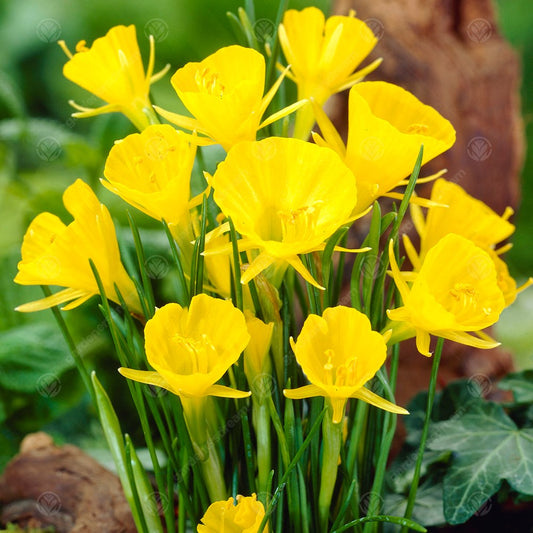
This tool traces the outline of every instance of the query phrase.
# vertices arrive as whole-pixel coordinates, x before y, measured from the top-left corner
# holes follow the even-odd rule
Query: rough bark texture
[[[384,62],[369,79],[379,79],[395,83],[409,90],[425,103],[431,105],[452,122],[457,132],[457,141],[454,147],[423,168],[422,176],[444,168],[448,168],[447,179],[457,183],[501,214],[507,206],[517,207],[519,199],[519,172],[523,161],[524,145],[519,96],[520,69],[517,56],[498,32],[495,10],[490,0],[336,0],[333,12],[346,15],[351,8],[372,28],[379,41],[369,60],[383,56]],[[441,384],[463,377],[477,381],[486,394],[494,391],[493,381],[512,370],[512,357],[503,350],[479,350],[447,342],[439,376]],[[416,392],[427,389],[432,361],[419,355],[413,343],[403,348],[399,376],[397,402],[404,405]],[[345,136],[347,127],[347,96],[346,92],[331,102],[334,120],[340,132]],[[429,196],[431,185],[417,187],[420,196]],[[407,222],[403,230],[413,234],[412,227]]]
[[[96,531],[114,533],[127,533],[136,531],[130,511],[118,478],[76,447],[71,445],[56,447],[50,437],[44,433],[30,434],[22,441],[20,453],[8,464],[0,481],[0,523],[4,525],[9,522],[15,523],[22,527],[42,527],[53,526],[56,532],[91,533]]]

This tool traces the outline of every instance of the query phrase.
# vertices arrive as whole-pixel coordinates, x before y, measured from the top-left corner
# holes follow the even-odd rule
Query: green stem
[[[80,374],[86,388],[90,394],[93,406],[97,406],[96,399],[90,376],[83,360],[80,355],[66,323],[58,307],[54,305],[51,309],[53,314],[69,349],[71,355]],[[52,294],[48,286],[40,286],[47,297]]]
[[[193,446],[195,455],[194,459],[200,463],[204,481],[211,502],[223,500],[227,499],[227,492],[222,467],[219,456],[216,449],[216,444],[210,434],[210,429],[213,425],[214,406],[210,397],[192,398],[180,397],[183,408],[183,412],[188,430]]]
[[[252,396],[252,419],[257,441],[257,456],[258,474],[257,487],[260,501],[266,505],[266,501],[271,467],[271,431],[269,409],[266,403],[261,404],[254,400]]]
[[[333,423],[332,416],[333,410],[330,404],[328,411],[322,422],[323,440],[323,446],[322,467],[319,498],[319,513],[320,531],[327,531],[331,502],[337,476],[338,464],[342,442],[342,423]]]
[[[425,447],[428,435],[432,409],[435,395],[438,371],[444,340],[445,339],[439,337],[433,358],[433,362],[427,400],[427,404],[424,422],[418,452],[413,479],[409,493],[407,505],[404,517],[409,520],[412,515],[417,493],[421,469]],[[403,526],[400,533],[406,533],[408,530],[408,526]]]

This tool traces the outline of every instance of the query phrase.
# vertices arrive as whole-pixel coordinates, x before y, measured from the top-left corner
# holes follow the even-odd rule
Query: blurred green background
[[[0,242],[0,469],[15,452],[22,434],[44,428],[60,441],[67,440],[95,450],[103,447],[97,424],[87,422],[95,417],[50,311],[25,315],[12,311],[16,305],[42,297],[39,288],[20,287],[13,283],[23,235],[32,218],[42,211],[51,211],[67,221],[69,217],[62,205],[61,196],[66,187],[80,177],[92,185],[100,198],[108,205],[120,226],[127,225],[120,202],[98,184],[107,152],[113,141],[133,131],[129,123],[118,115],[106,115],[88,120],[71,119],[68,99],[83,103],[88,94],[61,76],[62,66],[67,59],[55,41],[63,38],[72,50],[81,38],[91,42],[116,24],[135,24],[143,58],[148,58],[148,33],[156,37],[156,71],[170,62],[172,72],[188,61],[201,59],[221,46],[235,43],[226,15],[243,4],[237,0],[156,0],[152,2],[132,2],[128,0],[69,1],[65,0],[1,0],[0,8],[0,210],[2,225]],[[131,410],[120,392],[115,359],[111,352],[107,329],[94,302],[65,316],[76,339],[82,356],[99,369],[99,374],[124,419]],[[498,0],[502,31],[523,57],[523,86],[522,95],[526,130],[529,141],[533,136],[533,39],[530,0]],[[515,352],[518,367],[533,367],[532,340],[533,288],[504,314],[498,328],[499,338]],[[533,230],[533,155],[528,153],[523,175],[523,205],[516,219],[518,227],[509,259],[512,273],[520,278],[533,273],[533,254],[530,241]],[[161,106],[175,109],[176,99],[167,77],[153,86],[153,100]],[[255,2],[256,20],[274,21],[278,2],[263,0]],[[154,231],[147,253],[158,257],[165,254],[159,232]],[[293,0],[289,7],[318,6],[328,12],[330,0],[311,2]],[[154,225],[144,219],[145,232],[150,232]]]

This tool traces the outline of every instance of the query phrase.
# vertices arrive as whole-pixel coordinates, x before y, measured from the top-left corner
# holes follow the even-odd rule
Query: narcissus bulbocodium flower
[[[261,141],[240,143],[233,148],[209,180],[214,189],[214,199],[224,214],[231,218],[242,239],[238,241],[239,250],[255,250],[259,251],[241,278],[242,283],[246,283],[273,264],[282,273],[290,263],[309,283],[321,288],[305,267],[298,255],[324,249],[324,242],[342,225],[351,221],[350,216],[355,204],[357,195],[354,176],[333,150],[295,139],[271,137]],[[208,253],[231,252],[231,243],[217,250],[211,248]]]
[[[504,297],[499,287],[495,265],[489,254],[469,240],[457,234],[448,234],[429,250],[418,272],[400,272],[393,251],[392,240],[389,246],[389,253],[392,275],[403,300],[403,306],[387,312],[389,319],[399,324],[392,323],[393,333],[392,342],[415,336],[418,351],[426,356],[430,356],[430,334],[478,348],[493,348],[499,344],[481,331],[496,322],[505,306]],[[475,332],[475,336],[466,332]],[[407,282],[412,282],[410,288]]]
[[[76,53],[72,55],[63,40],[58,42],[69,58],[63,69],[63,73],[66,78],[92,93],[108,104],[97,108],[91,108],[78,105],[71,100],[70,104],[78,110],[73,116],[81,118],[112,112],[122,112],[140,131],[151,123],[149,118],[153,113],[149,97],[150,84],[161,78],[168,71],[168,66],[157,74],[153,75],[155,56],[154,37],[150,36],[150,55],[147,70],[145,74],[137,40],[135,27],[119,25],[111,28],[105,36],[95,40],[89,49],[86,45],[86,41],[82,40],[76,46]]]
[[[357,67],[372,50],[377,43],[377,39],[370,28],[352,12],[347,16],[332,16],[326,20],[322,11],[315,7],[309,7],[299,11],[291,9],[285,12],[283,22],[279,27],[279,39],[286,59],[291,68],[291,72],[287,76],[297,84],[298,99],[303,100],[312,97],[321,107],[330,96],[350,87],[380,65],[381,59],[375,61],[367,67],[354,73]],[[294,136],[306,140],[315,121],[312,107],[306,104],[297,114]]]
[[[510,276],[506,264],[499,256],[509,249],[511,245],[506,245],[496,248],[498,244],[511,236],[515,228],[508,220],[514,211],[509,206],[501,217],[484,203],[468,194],[464,189],[457,184],[439,178],[433,185],[431,199],[436,204],[429,208],[425,219],[422,213],[420,207],[416,205],[411,206],[412,219],[420,236],[420,251],[418,255],[408,236],[404,235],[405,248],[410,260],[416,269],[420,268],[429,249],[448,233],[454,233],[464,236],[489,253],[495,264],[498,277],[498,282],[505,298],[506,306],[510,305],[515,299],[517,294],[533,282],[531,278],[521,287],[517,289],[515,280]]]
[[[109,212],[105,206],[101,204],[89,186],[79,179],[75,183],[68,187],[63,194],[63,204],[75,219],[67,226],[56,216],[47,212],[42,213],[33,220],[25,235],[22,246],[22,259],[18,265],[18,273],[13,281],[23,285],[55,285],[67,288],[43,299],[18,306],[16,310],[24,312],[36,311],[71,302],[62,308],[69,311],[100,292],[89,261],[92,260],[97,270],[108,298],[120,304],[120,300],[115,289],[115,283],[132,314],[143,315],[135,286],[122,264],[114,226]]]
[[[182,248],[192,247],[190,243],[194,238],[193,228],[190,210],[201,203],[202,193],[190,201],[190,181],[197,148],[190,142],[190,136],[167,125],[152,125],[140,133],[133,134],[115,143],[110,152],[105,165],[104,174],[107,180],[102,180],[103,185],[129,203],[153,218],[166,221],[172,233]]]
[[[238,398],[248,397],[251,393],[236,390],[226,386],[215,384],[238,359],[250,339],[243,313],[229,301],[214,298],[204,294],[199,294],[192,298],[190,308],[185,308],[176,303],[167,304],[156,311],[145,327],[145,348],[148,362],[156,371],[144,371],[120,367],[119,372],[127,378],[140,382],[164,388],[181,397],[190,398],[201,398],[207,396]]]
[[[316,106],[317,120],[320,126],[323,138],[316,134],[312,135],[317,144],[328,146],[337,151],[356,177],[358,192],[357,213],[363,211],[380,196],[399,197],[393,193],[388,194],[391,190],[400,185],[405,184],[404,180],[413,170],[421,145],[424,146],[422,165],[450,148],[455,143],[455,131],[450,122],[444,118],[433,108],[420,102],[414,95],[396,85],[384,82],[362,82],[351,88],[349,95],[349,116],[348,137],[346,147],[325,113]]]
[[[348,398],[356,398],[391,412],[402,414],[409,414],[406,410],[382,398],[366,388],[364,384],[371,379],[385,362],[387,349],[386,337],[371,329],[371,324],[366,315],[352,308],[337,306],[325,310],[322,316],[311,314],[306,319],[296,342],[291,339],[291,345],[297,360],[311,384],[295,389],[284,389],[284,395],[289,398],[298,399],[319,396],[326,397],[331,403],[333,414],[333,423],[341,423]]]
[[[197,132],[206,137],[196,139],[203,144],[221,144],[226,151],[239,142],[255,140],[258,130],[287,115],[304,103],[300,101],[282,110],[261,121],[284,76],[280,77],[267,94],[263,96],[265,88],[265,58],[257,51],[237,45],[222,48],[202,61],[188,63],[171,77],[171,82],[183,104],[194,118],[172,113],[156,107],[157,111],[170,122],[188,130]]]
[[[197,526],[197,533],[257,533],[257,532],[265,514],[265,510],[263,504],[257,500],[256,495],[252,493],[252,496],[246,497],[237,494],[235,505],[233,497],[225,501],[218,501],[211,504],[201,519],[202,523]],[[266,526],[263,531],[268,532],[268,526]]]

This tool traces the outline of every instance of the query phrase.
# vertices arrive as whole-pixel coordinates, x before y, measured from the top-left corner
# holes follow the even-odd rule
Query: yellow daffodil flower
[[[498,284],[496,268],[490,255],[471,241],[459,235],[448,234],[429,250],[418,272],[406,273],[400,272],[394,256],[392,242],[389,246],[389,253],[392,275],[403,300],[403,306],[387,312],[389,319],[399,323],[392,325],[394,331],[392,342],[415,336],[418,350],[424,355],[430,356],[430,334],[471,346],[488,349],[499,344],[480,331],[495,323],[505,306],[504,296]],[[466,332],[478,332],[476,337]],[[412,286],[408,286],[407,281],[412,281]]]
[[[151,123],[150,118],[153,114],[149,96],[150,85],[162,77],[168,69],[169,65],[156,75],[152,75],[154,66],[155,56],[154,38],[150,35],[150,56],[147,70],[145,74],[134,25],[126,26],[119,25],[110,29],[106,36],[96,39],[89,49],[83,40],[76,45],[76,53],[72,54],[63,41],[58,42],[69,58],[63,69],[63,73],[66,78],[92,93],[108,104],[101,107],[93,108],[78,105],[71,101],[71,105],[79,111],[72,116],[82,118],[112,112],[122,112],[141,131]]]
[[[309,7],[299,11],[292,9],[285,12],[283,22],[279,27],[279,39],[286,59],[291,68],[291,73],[287,76],[296,83],[300,100],[312,98],[321,106],[334,94],[350,87],[376,68],[382,60],[374,61],[371,65],[355,73],[353,72],[372,50],[377,43],[377,39],[370,28],[352,12],[349,16],[332,16],[326,20],[322,11],[315,7]],[[312,106],[306,105],[299,110],[297,114],[294,137],[306,140],[314,122],[314,116]]]
[[[193,228],[190,210],[201,202],[202,193],[190,201],[190,180],[197,147],[190,143],[190,136],[167,125],[151,125],[142,132],[130,135],[115,144],[109,153],[104,170],[106,180],[102,180],[103,185],[132,205],[153,218],[166,221],[171,231],[182,249],[192,248],[191,242],[194,238]]]
[[[337,151],[356,177],[358,192],[357,213],[363,211],[379,197],[384,195],[397,196],[388,192],[402,184],[404,180],[413,170],[421,145],[424,146],[422,165],[431,160],[450,148],[455,143],[455,131],[449,121],[442,117],[435,109],[420,102],[415,96],[398,86],[384,82],[362,82],[351,88],[349,95],[349,119],[348,138],[346,146],[325,114],[315,106],[317,117],[324,139],[317,135],[313,136],[317,144],[328,146]]]
[[[56,216],[48,212],[42,213],[33,220],[26,232],[22,246],[22,259],[18,265],[18,273],[13,281],[23,285],[54,285],[68,287],[46,298],[19,306],[16,310],[24,312],[36,311],[71,302],[62,308],[69,311],[100,292],[88,259],[92,260],[101,278],[107,297],[116,302],[120,301],[115,289],[115,283],[132,314],[143,315],[135,286],[122,265],[114,226],[109,212],[105,206],[100,203],[89,186],[79,179],[64,191],[63,200],[65,206],[75,219],[67,226]]]
[[[242,283],[247,283],[258,274],[272,265],[282,273],[290,263],[308,282],[320,288],[297,255],[323,249],[325,241],[343,224],[348,223],[356,201],[355,177],[332,150],[295,139],[270,137],[261,141],[240,143],[233,148],[209,180],[214,189],[214,199],[225,215],[231,218],[242,239],[238,241],[240,250],[255,250],[259,251],[241,278]],[[210,249],[208,253],[231,252],[231,244],[217,249]]]
[[[139,382],[162,387],[181,397],[190,398],[201,398],[207,396],[239,398],[249,397],[250,393],[236,390],[226,386],[215,384],[237,360],[248,343],[250,337],[247,330],[244,315],[229,301],[214,298],[204,294],[194,296],[188,309],[174,303],[168,304],[157,310],[153,318],[148,321],[145,328],[145,348],[148,362],[156,371],[143,371],[120,367],[119,372],[125,377]]]
[[[282,75],[264,97],[265,65],[264,57],[255,50],[235,45],[222,48],[202,61],[188,63],[171,77],[172,84],[182,102],[194,118],[172,113],[156,107],[157,111],[166,119],[182,128],[202,134],[206,138],[196,140],[205,144],[221,144],[226,151],[239,142],[255,140],[257,131],[267,125],[285,116],[301,106],[304,102],[299,102],[280,111],[261,121],[266,110],[281,83]]]
[[[252,496],[246,497],[238,494],[234,505],[234,499],[230,497],[227,501],[217,501],[210,505],[201,520],[202,524],[197,525],[197,533],[219,533],[223,532],[240,533],[257,533],[265,514],[265,510],[263,504],[257,500],[256,495],[252,493]],[[268,526],[266,526],[263,531],[268,533]]]
[[[311,384],[295,389],[284,389],[284,395],[289,398],[299,399],[317,396],[323,396],[329,399],[333,412],[333,424],[341,423],[348,398],[357,398],[388,411],[401,414],[409,414],[406,410],[382,398],[363,386],[372,378],[385,361],[387,349],[386,338],[378,332],[372,331],[370,322],[366,315],[352,308],[338,306],[326,309],[321,317],[313,314],[309,315],[305,321],[301,332],[296,342],[291,339],[291,345],[297,360]]]
[[[494,262],[498,277],[498,283],[504,295],[506,306],[510,305],[516,298],[517,294],[533,283],[532,277],[521,287],[517,288],[515,280],[511,277],[505,263],[499,256],[509,249],[511,245],[505,245],[496,250],[498,244],[511,236],[515,228],[508,220],[514,211],[509,206],[501,217],[484,203],[468,194],[463,188],[456,184],[440,178],[434,183],[431,196],[431,200],[435,205],[429,208],[425,219],[422,213],[420,207],[416,205],[411,206],[412,219],[420,236],[420,254],[416,253],[415,249],[407,235],[403,236],[406,251],[415,269],[420,269],[428,251],[441,239],[449,233],[454,233],[467,238],[489,253]]]

